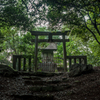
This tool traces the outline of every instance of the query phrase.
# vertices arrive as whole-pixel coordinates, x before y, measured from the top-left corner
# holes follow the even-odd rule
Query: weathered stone
[[[41,85],[45,84],[45,81],[44,81],[40,80],[42,81],[38,80],[33,80],[35,81],[31,80],[26,80],[25,83],[25,85]]]
[[[67,78],[62,78],[63,83],[64,82],[68,82],[70,80]]]
[[[32,80],[41,80],[41,78],[36,76],[30,76]]]
[[[72,65],[70,69],[69,76],[71,76],[71,77],[80,75],[84,73],[87,73],[93,71],[93,66],[91,65],[79,64],[75,64],[73,65]]]
[[[57,67],[58,72],[64,72],[64,68],[62,67]]]
[[[62,73],[61,73],[57,72],[59,73],[55,72],[30,72],[20,71],[19,74],[23,76],[30,76],[34,78],[34,76],[39,78],[38,79],[42,77],[52,77],[56,75],[57,76],[64,74]]]
[[[87,65],[88,70],[93,70],[93,66],[89,64],[90,65]]]
[[[27,79],[24,83],[26,84],[24,85],[33,85],[34,83],[34,81],[28,80]]]
[[[65,87],[63,88],[67,89],[72,87],[72,85],[65,83],[63,84],[61,84],[60,87]]]
[[[72,65],[70,69],[69,76],[76,76],[81,74],[81,65],[79,64],[76,64]]]
[[[67,82],[69,82],[69,79],[62,79],[62,81],[66,83]]]
[[[83,72],[87,71],[87,65],[81,65],[81,72]]]
[[[55,75],[58,76],[62,75],[64,73],[62,72],[56,72]]]
[[[62,74],[64,73],[59,73],[47,72],[33,72],[35,73],[30,74],[34,76],[45,77],[52,77],[56,75],[57,76],[61,75]]]
[[[53,92],[54,90],[54,86],[43,86],[41,89],[41,91],[46,92]]]
[[[41,78],[36,76],[22,76],[23,79],[28,79],[37,80],[41,80]]]
[[[51,77],[55,75],[55,73],[51,73],[43,72],[35,72],[33,73],[32,74],[32,75],[42,77]]]
[[[24,76],[21,78],[26,79],[31,79],[31,77],[29,76]]]
[[[12,100],[54,100],[54,96],[50,95],[31,95],[33,94],[27,95],[22,95],[18,94],[20,95],[11,95],[15,98]]]
[[[18,74],[19,73],[10,67],[9,66],[0,64],[0,75],[6,76],[10,77],[8,76],[17,76]]]
[[[50,86],[39,86],[35,87],[37,86],[30,87],[30,89],[29,90],[33,92],[49,92],[62,91],[66,89],[67,88],[72,87],[70,85],[60,86],[52,86],[48,85]]]
[[[45,83],[50,84],[56,84],[62,82],[59,80],[49,80]]]
[[[30,87],[29,90],[33,92],[39,92],[43,89],[42,88],[41,86],[32,86],[34,87]]]
[[[81,81],[80,80],[77,80],[73,82],[77,84],[77,85],[81,84]]]
[[[68,91],[66,95],[72,95],[76,93],[73,91]],[[71,99],[70,98],[70,100],[71,100]]]

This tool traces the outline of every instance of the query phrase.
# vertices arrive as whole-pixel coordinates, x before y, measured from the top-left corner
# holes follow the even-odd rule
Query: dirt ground
[[[81,75],[81,76],[74,77],[70,77],[69,78],[68,73],[64,73],[60,75],[55,75],[50,77],[34,76],[28,76],[22,75],[15,77],[10,77],[12,78],[0,76],[0,100],[43,100],[41,99],[48,100],[100,100],[100,67],[94,67],[94,71],[90,73]],[[46,86],[60,87],[64,87],[66,88],[56,90],[48,91],[50,90],[45,91],[43,90],[39,91],[35,90],[35,91],[30,90],[31,87],[35,86],[33,87]]]

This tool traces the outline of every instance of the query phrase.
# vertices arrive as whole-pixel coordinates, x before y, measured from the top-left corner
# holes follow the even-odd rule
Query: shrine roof
[[[51,44],[46,47],[46,48],[40,50],[57,50],[57,45],[54,43],[49,43]]]

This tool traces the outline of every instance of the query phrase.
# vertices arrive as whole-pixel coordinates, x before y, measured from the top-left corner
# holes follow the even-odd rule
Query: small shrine
[[[55,71],[55,67],[56,65],[53,60],[53,55],[54,51],[58,50],[57,49],[57,45],[54,43],[50,43],[50,45],[43,49],[40,49],[42,53],[41,58],[42,56],[42,63],[39,64],[39,68],[43,71],[49,71],[54,72]]]
[[[42,59],[42,63],[53,63],[53,52],[57,50],[57,45],[54,43],[49,43],[51,44],[44,49],[41,49],[42,55],[41,54]]]

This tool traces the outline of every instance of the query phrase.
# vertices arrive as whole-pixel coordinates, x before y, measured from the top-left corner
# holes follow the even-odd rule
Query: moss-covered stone
[[[29,88],[30,91],[35,92],[41,92],[39,91],[44,92],[49,92],[62,91],[66,89],[67,88],[72,87],[68,85],[65,86],[34,86]]]
[[[50,95],[30,95],[32,94],[28,95],[22,95],[18,94],[20,95],[11,95],[15,98],[12,100],[54,100],[54,96]]]
[[[78,76],[83,74],[93,72],[94,70],[93,71],[93,66],[92,65],[78,64],[73,64],[70,69],[69,76],[70,77]]]
[[[19,71],[20,75],[31,76],[46,77],[50,77],[62,75],[64,73],[57,73],[53,72],[55,73],[51,72],[53,73],[49,72],[30,72],[20,71],[20,73]]]
[[[22,76],[23,79],[27,79],[36,80],[41,80],[41,78],[37,76]]]
[[[60,80],[49,80],[45,82],[48,84],[57,84],[61,82]]]
[[[25,83],[25,85],[44,85],[45,83],[45,81],[39,80],[26,80]]]
[[[19,73],[10,67],[9,66],[0,64],[0,75],[5,76],[11,77],[12,76],[17,76],[18,74]]]

